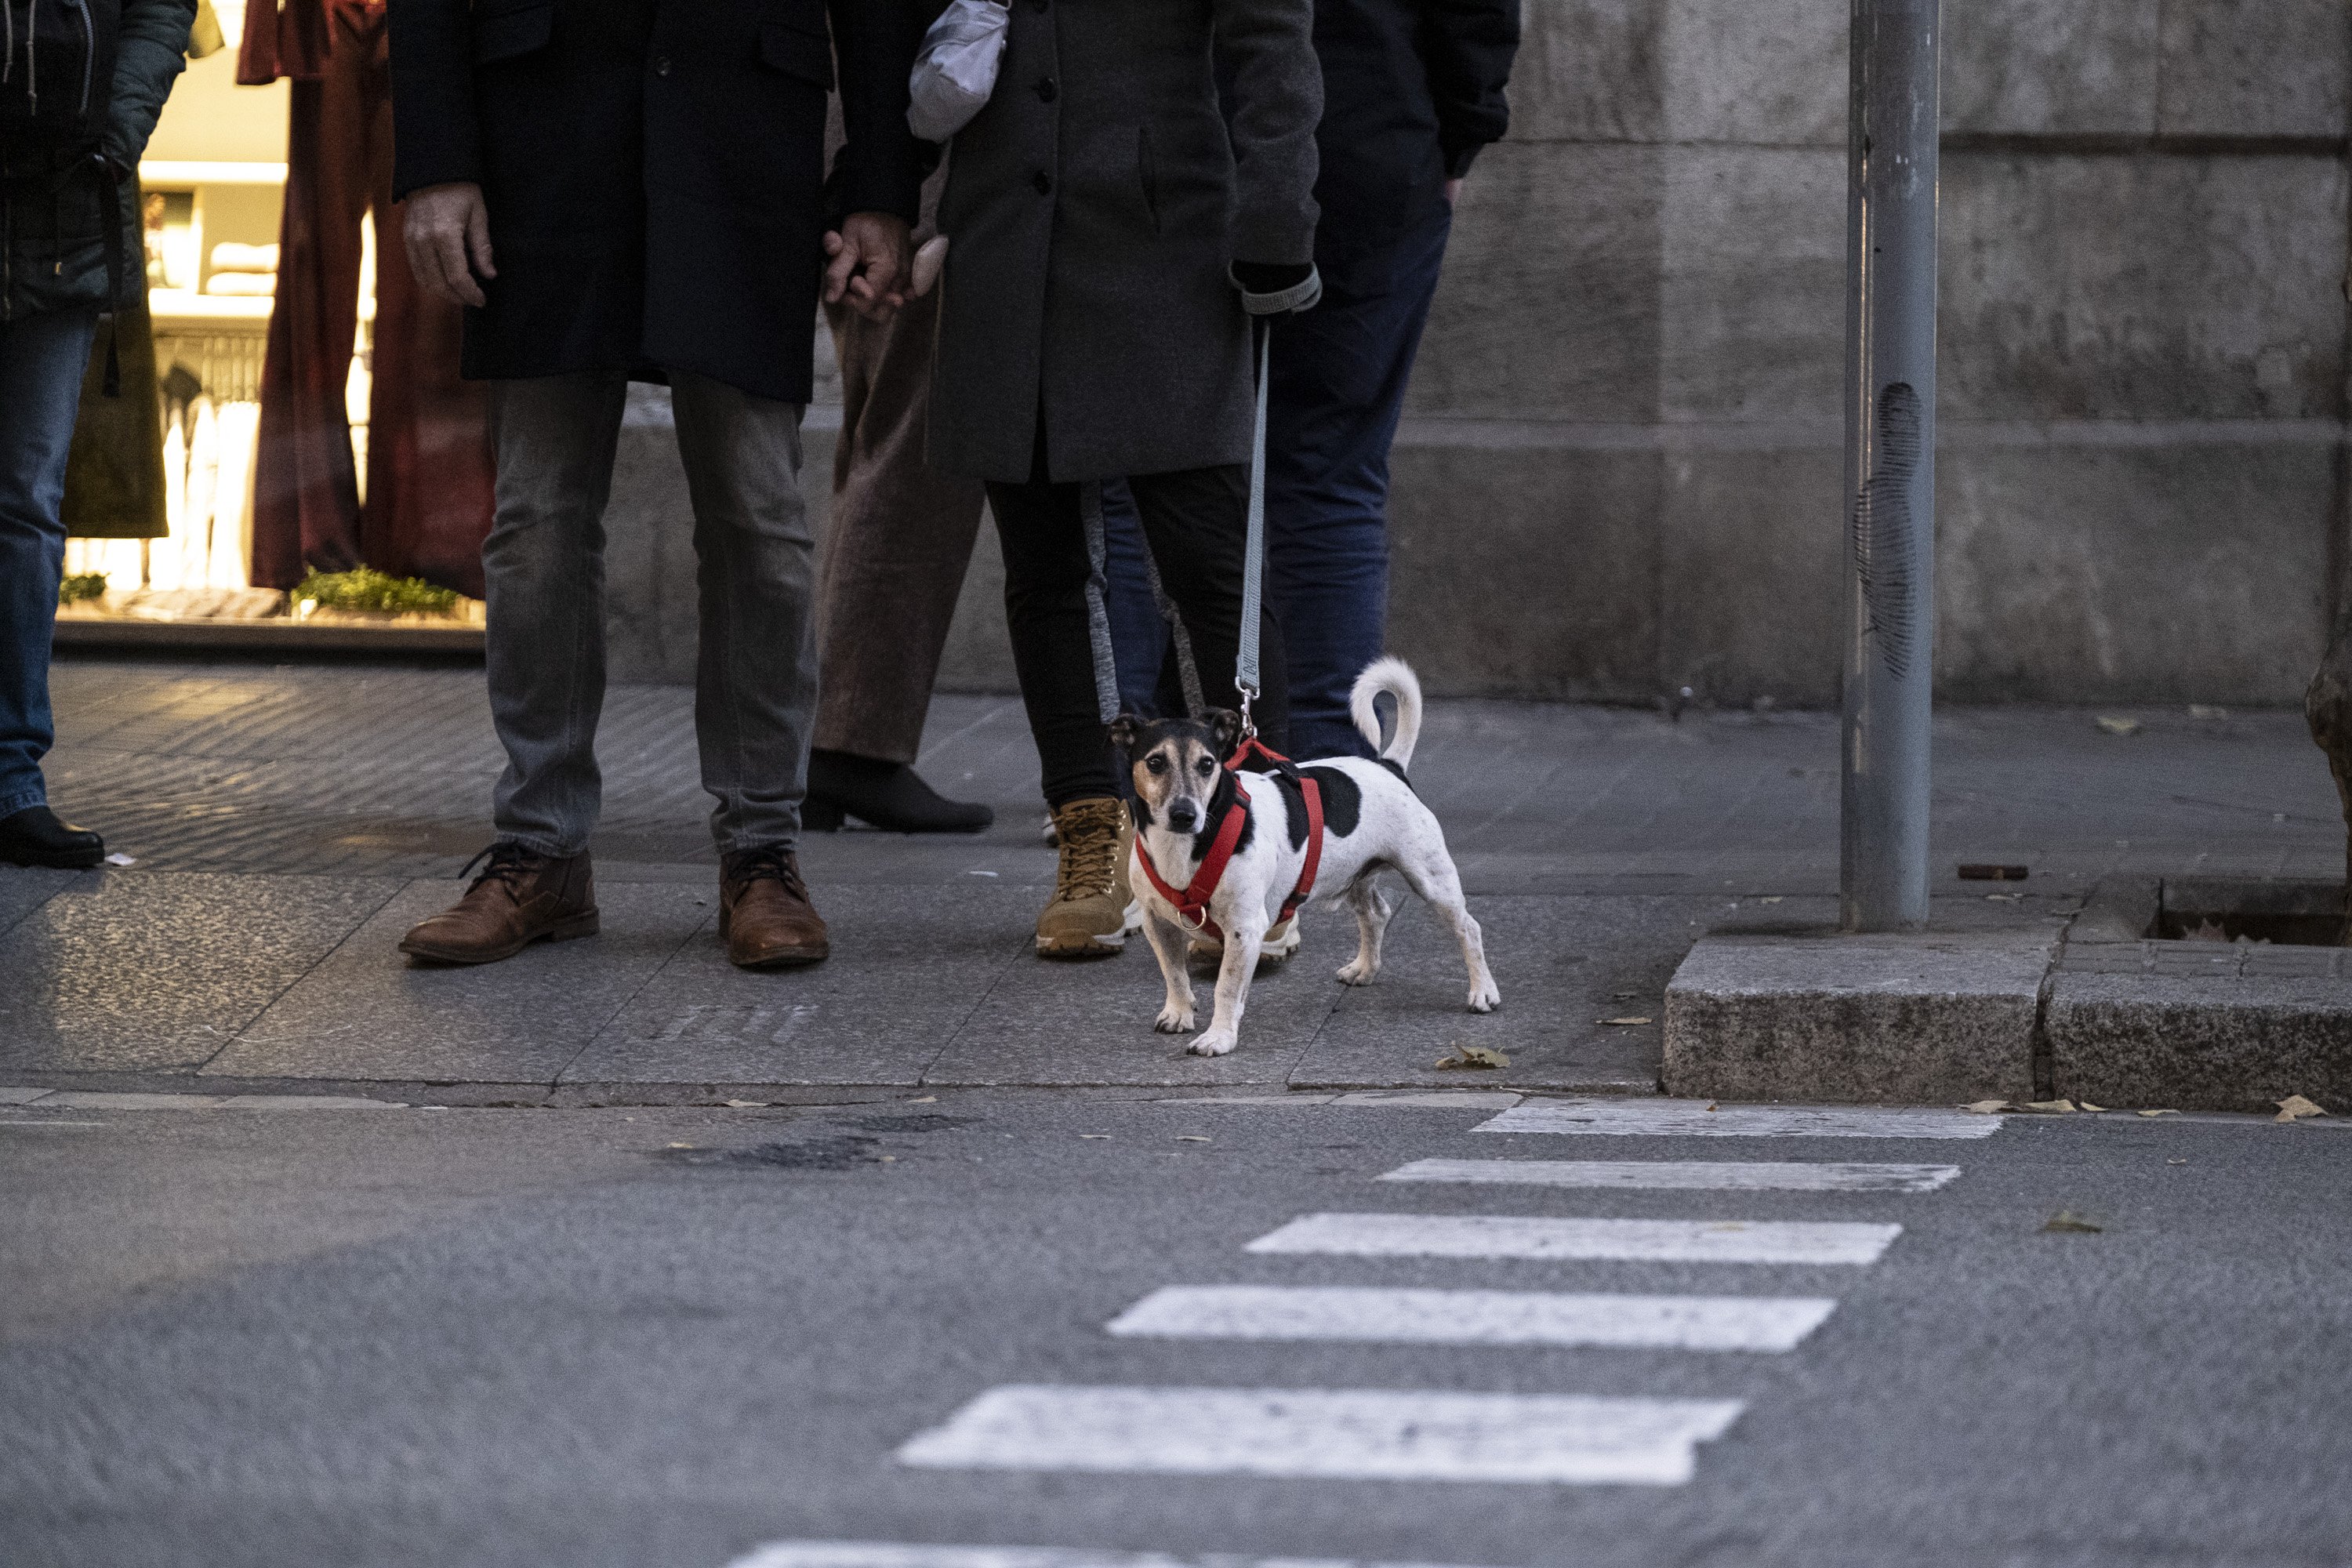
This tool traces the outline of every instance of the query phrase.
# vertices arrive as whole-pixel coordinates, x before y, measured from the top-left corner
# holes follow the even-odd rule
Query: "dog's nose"
[[[1200,819],[1199,808],[1191,800],[1180,800],[1171,804],[1167,813],[1171,826],[1181,831],[1193,830]]]

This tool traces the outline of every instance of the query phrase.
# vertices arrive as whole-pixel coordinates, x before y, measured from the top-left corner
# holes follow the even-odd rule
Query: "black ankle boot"
[[[909,765],[824,750],[812,752],[807,798],[803,810],[803,826],[817,831],[839,826],[844,815],[852,816],[879,829],[901,833],[979,832],[992,823],[992,810],[984,804],[950,801],[931,790]]]
[[[30,807],[0,819],[0,862],[20,866],[78,869],[98,867],[106,856],[100,835],[64,823],[46,805]]]

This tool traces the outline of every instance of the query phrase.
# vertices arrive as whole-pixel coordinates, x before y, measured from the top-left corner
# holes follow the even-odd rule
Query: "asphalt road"
[[[806,1110],[0,1110],[0,1562],[33,1565],[798,1565],[1017,1568],[1156,1553],[1482,1565],[2296,1564],[2352,1562],[2352,1129],[2234,1119],[2013,1118],[1985,1138],[1478,1131],[1495,1110],[1412,1104],[1156,1102],[976,1092]],[[1083,1558],[812,1550],[816,1542],[1073,1549]],[[1420,1160],[1451,1179],[1380,1181]]]

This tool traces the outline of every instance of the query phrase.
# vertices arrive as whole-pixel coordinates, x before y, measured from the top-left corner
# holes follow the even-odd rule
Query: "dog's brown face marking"
[[[1154,825],[1182,833],[1198,833],[1207,825],[1211,803],[1222,783],[1221,761],[1238,735],[1239,719],[1224,710],[1212,710],[1201,723],[1181,719],[1150,722],[1124,715],[1110,725],[1110,736],[1129,756],[1132,784],[1141,825]]]
[[[1196,734],[1178,733],[1161,738],[1133,763],[1133,785],[1151,821],[1181,832],[1197,832],[1205,824],[1210,800],[1216,789],[1220,774],[1220,763],[1204,740]]]

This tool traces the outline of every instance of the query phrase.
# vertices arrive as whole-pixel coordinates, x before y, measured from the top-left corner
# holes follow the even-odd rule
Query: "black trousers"
[[[1047,805],[1123,794],[1096,696],[1086,592],[1089,566],[1077,484],[1045,481],[1042,432],[1037,461],[1029,482],[987,486],[1005,566],[1005,604],[1018,677],[1039,755]],[[1234,678],[1238,645],[1246,532],[1247,469],[1238,464],[1128,478],[1164,587],[1185,620],[1209,706],[1239,709]],[[1260,638],[1261,693],[1252,707],[1262,738],[1277,751],[1286,750],[1288,709],[1284,647],[1278,623],[1262,607]]]

